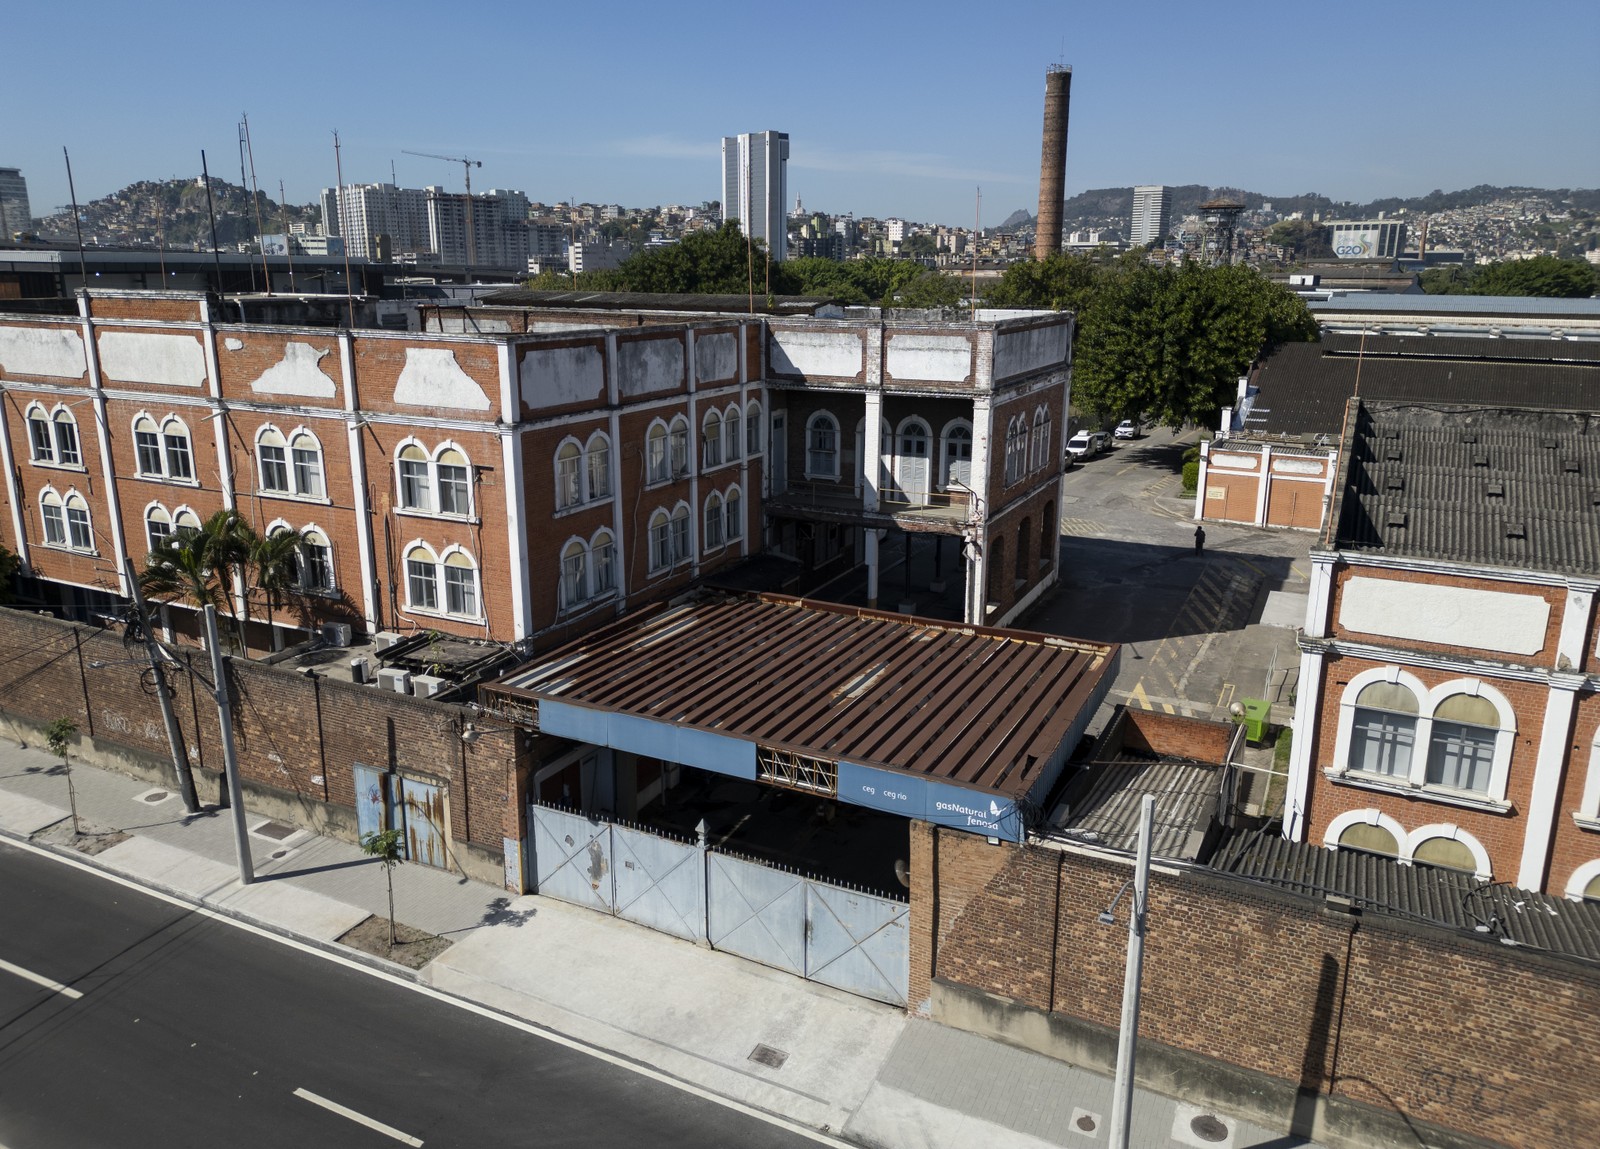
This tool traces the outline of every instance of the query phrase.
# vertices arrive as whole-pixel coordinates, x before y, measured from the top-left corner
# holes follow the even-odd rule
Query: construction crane
[[[483,162],[462,157],[455,157],[426,153],[421,153],[402,149],[404,154],[425,158],[463,163],[466,193],[465,221],[467,258],[466,263],[469,269],[475,262],[475,237],[470,173],[473,166],[481,168]]]

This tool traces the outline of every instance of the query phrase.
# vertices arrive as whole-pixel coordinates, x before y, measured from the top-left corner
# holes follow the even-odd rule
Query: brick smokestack
[[[1052,66],[1047,73],[1044,114],[1039,206],[1037,217],[1034,257],[1040,261],[1060,251],[1062,244],[1062,220],[1064,200],[1064,184],[1071,74],[1070,67]]]

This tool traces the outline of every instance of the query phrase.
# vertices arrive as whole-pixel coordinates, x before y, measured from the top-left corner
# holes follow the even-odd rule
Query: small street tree
[[[70,740],[79,731],[79,726],[71,719],[63,717],[55,720],[46,728],[46,739],[51,751],[61,758],[67,782],[74,836],[81,834],[75,799],[75,790],[72,780],[69,757]]]
[[[403,859],[403,842],[402,831],[395,829],[370,832],[359,840],[364,853],[377,859],[384,868],[388,887],[389,927],[389,943],[391,948],[398,944],[394,904],[393,881],[393,870]]]

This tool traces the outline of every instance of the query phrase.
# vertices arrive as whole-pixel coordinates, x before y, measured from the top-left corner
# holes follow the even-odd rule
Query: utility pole
[[[1129,917],[1129,937],[1109,1139],[1110,1149],[1127,1149],[1130,1144],[1135,1056],[1140,1001],[1155,796],[1147,793],[1141,801],[1139,833],[1133,889],[1134,895]]]
[[[224,768],[234,831],[240,883],[245,886],[253,882],[253,863],[248,842],[242,791],[238,770],[224,660],[219,641],[215,607],[208,603],[204,609],[207,646],[210,654],[214,683],[214,693],[223,748]]]
[[[175,716],[158,646],[153,632],[137,574],[131,559],[124,558],[124,569],[138,621],[140,633],[155,681],[155,688],[169,744],[180,793],[186,811],[192,814],[200,811],[185,744]]]

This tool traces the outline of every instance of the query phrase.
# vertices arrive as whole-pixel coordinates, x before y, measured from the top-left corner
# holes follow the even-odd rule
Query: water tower
[[[1238,218],[1245,209],[1244,203],[1223,197],[1219,197],[1201,204],[1199,209],[1202,226],[1202,259],[1210,266],[1226,265],[1232,262],[1233,247]]]

